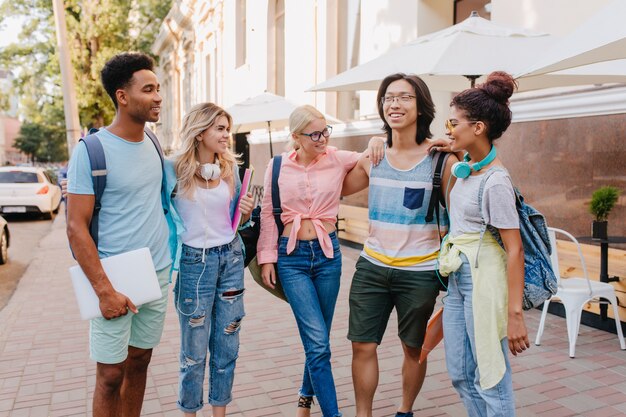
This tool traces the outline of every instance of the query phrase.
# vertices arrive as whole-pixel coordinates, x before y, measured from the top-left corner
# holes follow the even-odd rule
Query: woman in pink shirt
[[[313,395],[317,397],[323,416],[332,417],[341,416],[338,407],[335,386],[330,363],[330,353],[329,334],[340,285],[341,267],[341,254],[335,227],[343,179],[356,164],[360,157],[367,157],[367,153],[361,154],[328,146],[329,138],[332,130],[321,113],[309,104],[298,108],[290,115],[290,130],[295,150],[283,154],[281,169],[278,182],[282,209],[281,219],[285,229],[280,237],[273,215],[271,194],[272,160],[266,171],[261,216],[261,232],[258,244],[257,256],[265,285],[274,289],[276,282],[276,263],[279,278],[296,320],[306,356],[302,386],[300,386],[297,417],[309,416]],[[369,143],[372,154],[382,155],[383,141],[378,138]]]

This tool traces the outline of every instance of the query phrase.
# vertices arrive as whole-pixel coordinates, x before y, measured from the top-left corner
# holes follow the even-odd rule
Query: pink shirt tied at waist
[[[294,250],[302,220],[311,220],[313,224],[322,249],[327,258],[333,258],[332,243],[322,222],[335,223],[338,212],[342,185],[345,175],[357,164],[360,154],[355,152],[338,150],[334,147],[327,147],[326,151],[305,167],[297,163],[297,151],[284,152],[278,182],[282,208],[281,221],[286,225],[293,222],[287,246],[287,255]],[[261,229],[257,247],[258,264],[277,263],[278,231],[272,212],[271,186],[272,172],[272,161],[270,161],[265,174],[264,185],[264,194],[261,206]]]

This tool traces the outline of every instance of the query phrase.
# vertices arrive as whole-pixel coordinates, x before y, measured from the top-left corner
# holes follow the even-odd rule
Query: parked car
[[[1,215],[0,218],[0,265],[5,264],[8,259],[8,248],[10,244],[10,235],[7,222]]]
[[[49,176],[47,172],[42,168],[32,167],[0,167],[0,214],[25,213],[33,213],[40,214],[46,219],[52,219],[52,213],[58,212],[59,207],[61,200],[61,189]]]

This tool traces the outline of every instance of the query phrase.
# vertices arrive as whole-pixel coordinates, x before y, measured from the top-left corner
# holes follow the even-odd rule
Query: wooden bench
[[[611,283],[615,288],[618,301],[621,321],[626,322],[626,251],[617,249],[609,248],[608,263],[608,270],[609,276],[618,276],[622,279],[620,281]],[[583,272],[576,247],[573,242],[562,240],[557,240],[557,248],[559,256],[559,265],[561,276],[565,279],[568,277],[583,277]],[[600,272],[600,247],[586,244],[581,244],[581,248],[586,265],[589,279],[598,281]],[[584,309],[599,315],[599,305],[595,303],[589,303]],[[608,308],[608,313],[609,317],[613,317],[612,308]]]

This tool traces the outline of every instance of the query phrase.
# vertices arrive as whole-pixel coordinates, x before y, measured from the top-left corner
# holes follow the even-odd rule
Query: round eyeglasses
[[[320,141],[322,136],[325,138],[327,138],[331,135],[332,131],[332,126],[328,125],[327,125],[323,131],[316,131],[309,133],[300,133],[301,135],[308,136],[311,140],[315,142],[319,142]]]

